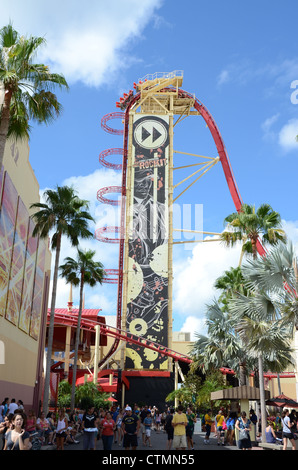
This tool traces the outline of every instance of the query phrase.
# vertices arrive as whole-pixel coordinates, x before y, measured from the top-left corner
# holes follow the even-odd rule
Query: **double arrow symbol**
[[[152,135],[152,143],[154,143],[162,134],[154,127],[153,126]],[[146,128],[142,126],[142,142],[144,142],[147,138],[151,136],[151,134]]]

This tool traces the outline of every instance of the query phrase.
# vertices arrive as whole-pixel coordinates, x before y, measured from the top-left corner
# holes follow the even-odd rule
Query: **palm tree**
[[[277,295],[272,296],[266,291],[250,281],[248,284],[253,289],[252,293],[249,297],[242,295],[232,298],[229,303],[229,311],[237,326],[236,330],[238,335],[246,340],[248,351],[258,359],[260,379],[260,394],[262,429],[262,439],[265,440],[266,415],[264,382],[263,377],[263,364],[271,370],[279,373],[287,367],[292,361],[290,343],[289,326],[284,320],[281,315],[282,305]],[[247,274],[245,264],[242,269],[245,279]],[[259,260],[254,260],[250,262],[250,267],[255,263],[259,263]]]
[[[94,261],[95,251],[89,250],[83,251],[78,248],[77,261],[70,257],[67,257],[64,264],[60,266],[61,276],[66,279],[66,281],[74,286],[80,286],[79,306],[79,310],[77,324],[75,346],[74,363],[73,368],[71,402],[71,408],[73,411],[75,404],[75,390],[77,366],[80,337],[81,318],[82,314],[84,285],[86,284],[93,287],[98,283],[102,284],[103,278],[105,274],[102,263]]]
[[[230,298],[231,298],[239,293],[246,295],[248,294],[248,290],[243,283],[245,282],[240,265],[236,268],[230,267],[230,269],[225,271],[223,275],[216,279],[214,286],[217,289],[223,291],[218,300],[218,302],[223,304],[223,309],[226,310],[227,308],[227,304]]]
[[[296,256],[292,244],[285,245],[280,242],[277,246],[270,249],[266,256],[255,260],[248,260],[245,266],[243,266],[243,271],[247,280],[247,284],[253,289],[260,289],[264,291],[269,295],[280,300],[281,315],[285,322],[292,327],[290,334],[295,337],[295,349],[298,350],[298,292],[298,279],[296,261]],[[296,352],[296,370],[298,370],[298,355]]]
[[[61,114],[62,108],[55,95],[52,91],[56,85],[59,89],[68,89],[68,84],[62,75],[50,72],[49,67],[43,64],[34,63],[34,59],[38,51],[45,43],[45,39],[41,37],[22,37],[10,24],[0,29],[0,83],[4,89],[4,100],[2,110],[0,110],[0,170],[2,166],[4,151],[7,138],[12,136],[16,139],[29,138],[30,130],[29,120],[31,119],[39,123],[50,123]]]
[[[45,203],[36,203],[31,205],[31,208],[37,210],[32,217],[36,225],[33,232],[34,237],[38,235],[42,238],[48,238],[52,230],[51,248],[56,251],[52,291],[50,320],[48,332],[48,344],[46,370],[44,393],[44,412],[47,413],[48,409],[51,361],[54,327],[54,319],[58,276],[59,260],[60,256],[62,236],[66,236],[71,242],[72,246],[79,246],[79,238],[87,239],[94,236],[88,229],[88,223],[94,220],[88,210],[88,201],[80,199],[72,187],[65,186],[61,187],[57,186],[56,190],[45,190],[44,195]]]
[[[285,233],[282,229],[281,216],[268,204],[263,204],[256,210],[254,205],[243,204],[240,211],[229,215],[225,220],[230,230],[223,232],[221,237],[227,246],[233,246],[237,241],[242,240],[242,256],[244,252],[252,254],[253,260],[257,259],[258,253],[258,243],[262,242],[265,245],[275,245],[280,242],[286,243],[286,237]],[[260,382],[260,393],[264,396],[263,364],[261,354],[258,358]],[[264,425],[265,405],[261,399],[262,420]],[[240,263],[243,261],[241,256]]]
[[[228,312],[224,311],[215,300],[212,304],[207,306],[206,319],[206,324],[208,328],[208,336],[197,334],[197,339],[194,344],[191,353],[194,357],[195,365],[202,368],[203,372],[205,373],[215,368],[217,369],[228,366],[236,371],[239,377],[239,381],[240,385],[246,385],[248,365],[252,366],[251,358],[243,340],[235,332],[235,326]]]
[[[240,211],[231,214],[225,218],[225,221],[228,225],[228,230],[225,230],[221,235],[222,241],[228,246],[232,246],[239,241],[243,242],[242,253],[246,252],[252,254],[253,258],[256,258],[258,253],[257,246],[259,240],[265,245],[268,244],[273,245],[280,241],[286,242],[285,232],[281,229],[281,218],[279,214],[271,208],[270,204],[263,204],[256,210],[254,205],[243,204]]]

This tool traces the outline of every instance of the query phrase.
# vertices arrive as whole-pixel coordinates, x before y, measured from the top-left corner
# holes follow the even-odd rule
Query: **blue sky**
[[[87,1],[83,6],[78,0],[59,2],[30,1],[12,0],[1,7],[1,21],[4,26],[11,19],[19,33],[46,36],[47,43],[39,59],[51,66],[51,70],[65,74],[71,90],[58,94],[64,109],[62,117],[49,127],[33,125],[30,142],[30,161],[42,190],[60,184],[74,184],[81,196],[89,199],[98,227],[110,223],[116,214],[96,201],[96,193],[101,187],[120,183],[120,173],[102,168],[98,162],[98,154],[107,148],[122,147],[122,137],[109,135],[101,127],[101,117],[116,110],[115,103],[124,92],[132,88],[133,83],[148,73],[184,70],[183,89],[194,94],[211,112],[223,137],[240,193],[244,202],[258,206],[266,201],[280,213],[286,230],[294,244],[298,247],[298,222],[296,196],[298,149],[295,137],[298,132],[298,105],[293,82],[298,79],[297,3],[293,0],[240,2],[235,0],[216,1],[136,0]],[[205,307],[217,294],[213,288],[214,281],[225,269],[238,264],[239,249],[229,250],[215,242],[174,248],[174,330],[202,332]],[[235,209],[219,164],[180,199],[181,209],[202,205],[204,231],[223,231],[223,219]],[[175,128],[174,149],[215,157],[216,149],[210,134],[200,117],[191,117]],[[115,315],[116,286],[104,285],[86,293],[86,308],[102,308],[105,315]],[[92,241],[85,245],[94,248],[106,268],[117,268],[118,246]],[[69,288],[60,280],[57,307],[66,306]],[[66,241],[62,257],[75,254]],[[194,163],[184,157],[184,164]],[[74,300],[78,303],[78,295],[75,291]]]

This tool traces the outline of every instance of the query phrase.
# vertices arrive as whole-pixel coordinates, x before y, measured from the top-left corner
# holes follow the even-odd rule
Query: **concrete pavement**
[[[204,444],[204,437],[205,433],[201,432],[197,434],[194,434],[193,438],[194,444],[194,450],[187,450],[187,452],[208,451],[213,450],[222,451],[226,451],[239,450],[237,446],[227,446],[229,445],[221,446],[217,446],[217,440],[211,433],[210,440],[210,444]],[[137,451],[145,451],[149,452],[162,451],[167,451],[167,434],[162,431],[157,432],[153,430],[151,433],[151,441],[152,447],[145,446],[142,444],[142,440],[141,435],[138,439],[138,444]],[[79,444],[74,444],[66,445],[65,448],[66,451],[70,451],[83,450],[83,435],[78,435],[75,439],[79,441]],[[112,444],[112,451],[119,451],[124,450],[123,446],[117,442]],[[103,450],[103,444],[100,438],[96,443],[96,450]],[[42,446],[42,450],[56,450],[56,445],[49,446]],[[257,447],[253,447],[253,450],[262,450],[261,448]],[[170,451],[175,451],[175,449],[171,448]]]

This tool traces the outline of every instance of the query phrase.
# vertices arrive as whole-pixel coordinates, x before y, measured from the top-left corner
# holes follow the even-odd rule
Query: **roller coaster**
[[[123,136],[123,148],[112,148],[102,151],[99,156],[99,163],[105,167],[123,172],[121,186],[107,186],[98,190],[97,199],[102,203],[120,207],[120,226],[103,227],[96,230],[95,237],[99,242],[119,244],[119,255],[118,268],[106,270],[107,275],[103,282],[118,285],[117,302],[117,313],[116,328],[101,327],[103,333],[114,337],[114,342],[110,350],[99,366],[116,352],[120,342],[135,343],[142,347],[153,349],[162,355],[170,357],[177,361],[192,362],[189,357],[175,352],[164,345],[159,344],[137,335],[133,335],[122,328],[122,321],[123,301],[123,294],[125,246],[127,199],[127,193],[130,189],[127,176],[130,139],[132,122],[129,116],[139,107],[143,108],[142,112],[154,115],[160,111],[167,113],[172,102],[171,113],[180,115],[178,120],[189,115],[199,115],[205,122],[217,149],[218,157],[212,160],[210,167],[219,161],[222,167],[225,179],[236,210],[240,211],[243,203],[236,182],[224,143],[216,122],[204,104],[197,99],[193,94],[181,89],[183,74],[182,70],[168,73],[158,73],[144,77],[134,84],[133,89],[124,94],[116,104],[121,111],[113,112],[104,116],[101,121],[101,126],[103,130],[113,135]],[[119,119],[124,126],[118,129],[111,126],[110,122]],[[150,132],[143,126],[142,142],[149,138]],[[117,155],[122,157],[122,163],[111,161],[111,157]],[[106,196],[119,193],[121,197],[117,200]],[[258,242],[258,251],[262,256],[264,252],[262,245]],[[162,132],[154,129],[156,134],[151,138],[158,139]],[[209,168],[196,177],[195,183]],[[173,192],[173,187],[169,185],[169,191]],[[207,163],[201,170],[211,163]]]

